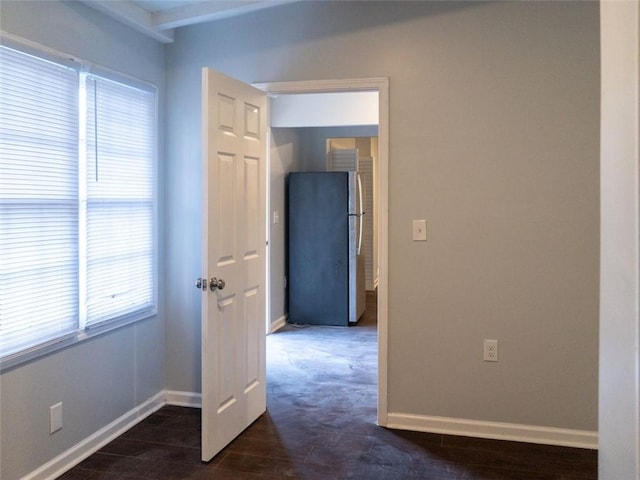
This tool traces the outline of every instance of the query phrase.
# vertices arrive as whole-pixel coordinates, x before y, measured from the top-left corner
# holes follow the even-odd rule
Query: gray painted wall
[[[286,245],[286,213],[286,177],[288,173],[299,170],[301,159],[301,142],[299,129],[285,128],[271,129],[270,156],[270,216],[267,220],[270,225],[269,243],[270,253],[270,320],[272,324],[286,316],[286,293],[285,283],[287,250]],[[278,211],[279,223],[274,224],[273,212]]]
[[[589,430],[597,429],[599,226],[599,22],[597,2],[530,2],[425,2],[302,2],[236,18],[178,29],[175,43],[166,47],[167,87],[167,253],[167,385],[171,389],[199,392],[199,296],[192,284],[200,269],[200,67],[209,66],[247,82],[387,76],[390,80],[389,319],[389,410],[397,412]],[[497,338],[500,342],[500,363],[482,363],[482,338]],[[427,218],[430,241],[418,244],[410,241],[411,219]]]
[[[97,337],[4,373],[0,378],[0,442],[1,464],[0,479],[15,480],[39,467],[162,390],[165,384],[164,359],[164,321],[161,316]],[[109,19],[78,2],[23,2],[1,1],[0,6],[0,28],[4,31],[152,83],[159,87],[160,111],[160,133],[163,128],[162,117],[164,93],[164,69],[163,46]],[[63,430],[49,436],[49,406],[63,401]],[[164,297],[162,288],[163,270],[160,266],[160,300]]]

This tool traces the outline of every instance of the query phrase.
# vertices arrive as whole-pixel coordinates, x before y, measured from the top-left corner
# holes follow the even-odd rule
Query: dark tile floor
[[[289,326],[268,338],[268,411],[207,465],[200,462],[200,413],[198,409],[166,406],[112,442],[60,478],[65,480],[172,479],[251,480],[302,479],[306,480],[347,479],[378,480],[425,479],[449,480],[453,479],[584,480],[597,478],[597,455],[595,451],[442,435],[389,430],[376,426],[376,362],[375,297],[370,295],[366,317],[356,327],[303,327]]]

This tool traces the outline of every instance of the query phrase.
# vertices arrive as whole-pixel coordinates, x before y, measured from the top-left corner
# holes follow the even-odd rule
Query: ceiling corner
[[[170,43],[174,41],[174,29],[163,29],[159,28],[153,24],[153,20],[152,13],[137,5],[132,1],[127,0],[115,1],[91,0],[80,0],[80,1],[93,8],[149,36],[162,43]]]

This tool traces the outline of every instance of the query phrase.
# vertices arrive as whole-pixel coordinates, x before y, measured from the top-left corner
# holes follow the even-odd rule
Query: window
[[[0,51],[0,352],[3,364],[28,352],[37,352],[61,341],[79,339],[80,335],[150,316],[156,312],[155,166],[156,150],[156,92],[152,87],[86,71],[80,63],[53,61],[2,45]]]

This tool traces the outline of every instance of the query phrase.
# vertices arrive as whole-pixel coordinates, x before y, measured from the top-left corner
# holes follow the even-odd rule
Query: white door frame
[[[377,424],[386,427],[388,420],[387,378],[388,372],[388,215],[389,143],[389,78],[363,78],[361,79],[319,80],[284,82],[257,83],[253,85],[269,94],[331,93],[369,91],[377,91],[379,106],[378,141],[378,230],[377,234],[378,246],[378,262],[379,274],[377,315],[378,321],[378,377]],[[270,270],[269,263],[266,272]],[[270,288],[266,294],[269,296]]]

